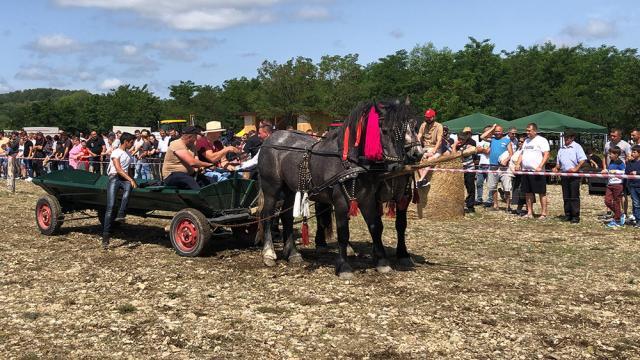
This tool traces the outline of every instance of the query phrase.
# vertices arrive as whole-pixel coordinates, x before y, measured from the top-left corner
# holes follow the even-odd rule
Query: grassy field
[[[307,263],[296,268],[281,262],[274,268],[263,268],[259,249],[243,246],[224,236],[214,238],[210,257],[184,259],[175,254],[163,229],[166,222],[133,217],[114,234],[113,251],[101,251],[97,218],[64,224],[62,236],[40,236],[32,212],[41,189],[21,181],[15,195],[0,189],[3,204],[0,226],[0,358],[157,358],[180,359],[203,358],[269,358],[420,359],[427,358],[466,359],[580,359],[640,358],[640,258],[638,254],[640,229],[606,229],[596,218],[604,209],[602,198],[583,195],[583,222],[575,226],[552,219],[544,221],[520,219],[510,214],[482,211],[459,221],[439,222],[410,218],[407,244],[417,263],[416,269],[381,275],[374,271],[369,253],[370,242],[361,218],[352,221],[352,238],[362,255],[352,260],[357,271],[353,281],[341,281],[333,273],[334,252],[319,253],[311,246],[302,250]],[[551,215],[559,215],[562,204],[558,186],[550,187]],[[384,242],[393,252],[395,233],[392,220],[385,220]]]

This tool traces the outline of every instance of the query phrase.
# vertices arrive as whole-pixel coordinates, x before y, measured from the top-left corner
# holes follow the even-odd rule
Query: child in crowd
[[[640,179],[628,179],[627,182],[628,190],[631,196],[632,200],[632,213],[636,220],[635,227],[640,227]],[[626,174],[631,175],[640,175],[640,145],[637,144],[632,147],[631,152],[631,159],[628,163],[626,167]]]
[[[614,218],[606,225],[611,228],[615,228],[625,224],[625,215],[622,214],[621,207],[621,201],[623,194],[623,179],[613,176],[609,178],[605,196],[605,204],[614,214]],[[609,149],[609,156],[610,162],[607,169],[602,171],[611,175],[621,175],[625,173],[625,163],[620,158],[621,150],[617,145]]]

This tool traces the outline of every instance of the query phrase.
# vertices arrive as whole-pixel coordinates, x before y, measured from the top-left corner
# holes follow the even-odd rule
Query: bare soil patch
[[[418,265],[412,270],[378,274],[371,263],[369,238],[362,219],[353,220],[352,237],[362,255],[352,260],[357,273],[353,281],[340,281],[333,273],[334,249],[327,253],[316,252],[313,246],[303,249],[306,264],[294,268],[281,261],[275,268],[262,267],[259,249],[233,242],[228,236],[214,238],[210,256],[192,259],[176,256],[163,229],[166,222],[133,217],[114,234],[114,249],[105,253],[100,248],[100,227],[96,218],[63,224],[63,234],[50,238],[39,234],[32,211],[42,191],[29,183],[19,183],[16,195],[0,190],[3,200],[0,233],[0,358],[162,358],[181,359],[204,358],[270,358],[419,359],[430,358],[465,359],[513,359],[640,358],[640,281],[639,230],[629,227],[617,230],[606,229],[596,218],[604,209],[602,198],[583,195],[583,223],[574,226],[552,218],[543,222],[483,210],[458,222],[409,220],[408,246]],[[562,205],[559,186],[550,187],[551,215],[560,215]],[[385,219],[384,241],[392,254],[395,243],[393,220]]]

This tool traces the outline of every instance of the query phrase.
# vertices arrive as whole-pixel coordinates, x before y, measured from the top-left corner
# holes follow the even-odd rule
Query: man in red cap
[[[425,111],[425,121],[420,127],[418,134],[418,136],[425,151],[422,160],[426,160],[431,158],[435,159],[441,155],[441,150],[443,138],[443,126],[435,120],[436,116],[436,111],[430,108]],[[417,187],[426,187],[429,183],[426,179],[429,170],[423,169],[418,170],[419,178],[417,183]]]

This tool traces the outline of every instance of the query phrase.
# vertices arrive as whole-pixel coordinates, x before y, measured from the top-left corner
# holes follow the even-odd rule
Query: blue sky
[[[182,80],[191,80],[199,84],[219,85],[226,79],[243,76],[253,77],[263,60],[285,61],[294,56],[309,57],[317,61],[323,55],[358,53],[363,65],[401,49],[409,50],[418,44],[433,42],[438,48],[447,47],[458,51],[473,36],[479,39],[491,38],[498,50],[512,50],[519,45],[527,46],[550,41],[562,46],[584,43],[591,46],[614,45],[620,48],[640,48],[640,2],[631,0],[610,1],[592,0],[485,1],[463,0],[439,1],[283,0],[5,0],[0,3],[0,42],[2,49],[0,60],[0,93],[36,87],[52,87],[103,92],[120,84],[149,85],[158,96],[167,97],[168,86]]]

